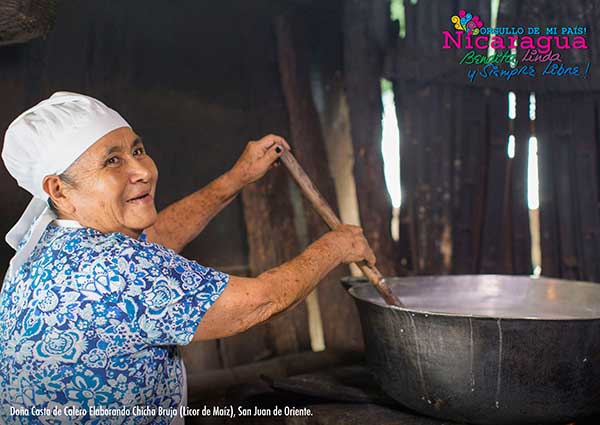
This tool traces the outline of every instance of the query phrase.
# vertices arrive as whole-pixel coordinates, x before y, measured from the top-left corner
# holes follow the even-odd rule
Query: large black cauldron
[[[566,423],[576,419],[600,413],[600,285],[554,279],[487,275],[389,278],[388,282],[406,308],[387,306],[369,283],[358,279],[346,279],[345,283],[356,302],[360,313],[366,349],[367,362],[383,389],[398,402],[416,411],[435,417],[477,424],[525,424]]]

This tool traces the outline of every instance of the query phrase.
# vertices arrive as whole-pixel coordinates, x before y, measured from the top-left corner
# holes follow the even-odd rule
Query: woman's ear
[[[62,213],[71,214],[75,212],[75,208],[68,195],[68,190],[66,190],[66,183],[62,181],[60,177],[56,175],[50,175],[43,178],[43,188],[59,211]]]

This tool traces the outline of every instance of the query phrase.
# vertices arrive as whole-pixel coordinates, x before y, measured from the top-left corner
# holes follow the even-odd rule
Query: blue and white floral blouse
[[[104,424],[170,424],[173,418],[151,415],[161,409],[177,408],[181,403],[184,378],[178,346],[190,342],[204,314],[221,294],[228,282],[229,276],[191,261],[160,245],[147,242],[144,234],[137,240],[118,233],[105,234],[90,228],[57,226],[51,223],[47,228],[29,258],[12,278],[4,281],[0,296],[0,423],[67,424],[75,423]],[[137,408],[141,415],[90,416],[90,406],[112,409]],[[60,417],[43,414],[58,409],[64,414]],[[77,407],[87,415],[71,416],[64,413],[75,414]]]

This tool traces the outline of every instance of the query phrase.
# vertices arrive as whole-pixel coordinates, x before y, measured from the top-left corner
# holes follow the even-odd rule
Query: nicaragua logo
[[[475,66],[467,69],[467,77],[472,82],[477,78],[502,78],[508,80],[514,77],[573,77],[588,78],[590,70],[590,63],[579,64],[571,63],[561,55],[571,49],[588,49],[586,36],[588,28],[584,26],[552,26],[540,27],[536,26],[490,27],[486,26],[479,16],[465,10],[460,10],[456,15],[451,16],[450,20],[453,25],[453,31],[444,30],[442,49],[464,50],[465,54],[459,61],[460,65]],[[541,72],[536,69],[536,65],[543,65]]]
[[[451,17],[451,21],[454,25],[454,28],[459,31],[463,31],[467,34],[477,35],[480,33],[480,29],[483,25],[483,23],[477,15],[474,16],[464,10],[460,10],[458,14]]]

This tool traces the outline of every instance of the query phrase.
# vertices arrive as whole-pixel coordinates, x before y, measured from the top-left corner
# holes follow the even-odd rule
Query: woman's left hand
[[[236,178],[242,186],[252,183],[263,177],[279,158],[285,149],[291,150],[289,144],[280,136],[270,134],[257,141],[250,141],[240,157],[231,170],[231,172]]]

